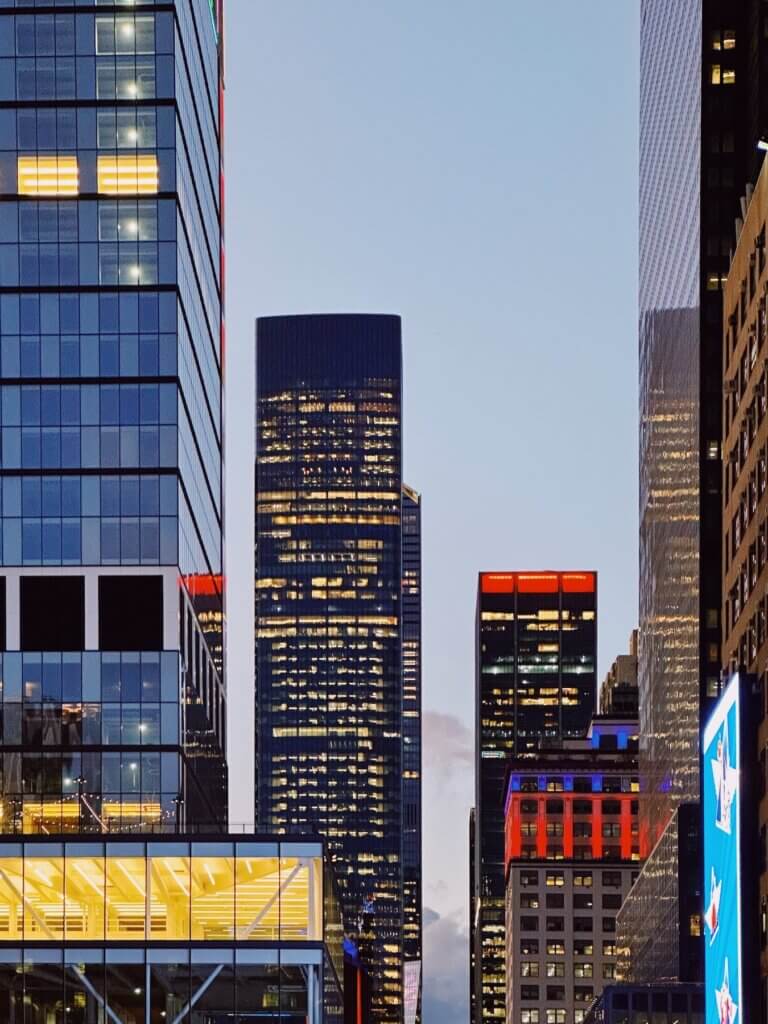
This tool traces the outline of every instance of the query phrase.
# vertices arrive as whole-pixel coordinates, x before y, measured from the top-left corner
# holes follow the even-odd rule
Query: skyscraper
[[[3,722],[2,831],[20,832],[163,830],[220,826],[226,821],[225,702],[221,650],[222,604],[222,272],[219,12],[205,0],[185,0],[159,5],[77,2],[44,4],[0,2],[0,359],[2,427],[2,636]]]
[[[721,549],[722,290],[734,241],[734,220],[741,215],[739,200],[759,167],[756,142],[764,127],[762,5],[755,0],[735,5],[727,0],[643,0],[641,38],[640,160],[640,626],[639,675],[641,722],[641,775],[648,793],[646,826],[656,840],[677,804],[699,797],[699,721],[718,691],[720,670]]]
[[[320,315],[263,318],[257,324],[256,522],[256,818],[260,828],[282,834],[315,829],[326,837],[337,872],[346,926],[351,930],[363,919],[371,957],[372,1005],[376,1021],[400,1022],[403,1014],[403,857],[409,855],[403,836],[403,708],[418,705],[403,695],[403,642],[414,643],[415,621],[403,628],[403,572],[415,572],[413,537],[418,528],[412,497],[406,499],[407,531],[404,554],[401,454],[401,328],[397,316]],[[407,666],[412,686],[419,666],[411,657]]]
[[[422,815],[421,792],[422,762],[421,739],[422,705],[421,663],[421,495],[404,485],[402,511],[402,663],[402,733],[403,749],[402,760],[404,919],[403,951],[404,955],[404,1024],[414,1024],[420,1017],[422,978]]]
[[[515,755],[535,752],[541,742],[557,742],[585,735],[596,703],[596,573],[481,573],[479,578],[476,627],[476,716],[474,896],[474,993],[477,1023],[504,1019],[506,998],[505,947],[504,787],[508,758]]]

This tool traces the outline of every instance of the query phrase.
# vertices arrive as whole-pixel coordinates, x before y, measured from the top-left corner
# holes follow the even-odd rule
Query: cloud
[[[471,730],[456,716],[434,711],[425,711],[423,718],[423,737],[425,769],[433,778],[444,780],[458,770],[464,773],[473,766],[474,752],[474,738]]]
[[[463,921],[463,915],[459,912],[442,916],[429,908],[424,907],[424,975],[423,1024],[467,1024],[469,1017],[469,942],[468,931]]]

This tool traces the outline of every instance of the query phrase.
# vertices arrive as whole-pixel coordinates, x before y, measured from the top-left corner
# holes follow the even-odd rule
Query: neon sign
[[[740,679],[736,674],[728,684],[713,712],[703,734],[703,814],[704,818],[705,974],[706,1001],[705,1024],[741,1024],[743,998],[741,840],[741,786]]]

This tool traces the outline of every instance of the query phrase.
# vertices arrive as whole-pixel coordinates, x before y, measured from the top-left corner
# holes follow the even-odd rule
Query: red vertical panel
[[[546,800],[542,796],[538,801],[537,826],[537,855],[541,858],[545,858],[547,853],[547,844],[546,825],[547,821],[546,810]]]
[[[564,833],[563,852],[565,860],[573,857],[574,840],[573,831],[573,797],[569,794],[564,794]]]
[[[602,794],[595,794],[593,798],[592,829],[592,851],[594,859],[602,859]]]
[[[621,857],[625,860],[631,860],[632,852],[632,832],[631,799],[629,796],[623,796],[621,803],[621,814],[620,818],[621,840]]]

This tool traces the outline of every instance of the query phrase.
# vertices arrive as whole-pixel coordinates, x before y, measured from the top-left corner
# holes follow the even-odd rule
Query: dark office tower
[[[403,1013],[403,844],[401,587],[403,555],[401,450],[401,330],[398,316],[319,315],[263,318],[257,325],[256,527],[256,818],[259,828],[284,835],[315,829],[327,838],[339,881],[346,926],[351,931],[365,918],[375,1021],[400,1023]]]
[[[3,760],[1,829],[10,832],[163,830],[222,825],[226,819],[223,681],[221,671],[222,550],[222,326],[219,18],[207,0],[154,4],[58,0],[57,4],[1,1],[0,18],[0,406],[2,418],[2,668]]]
[[[557,743],[586,734],[596,703],[596,616],[597,578],[595,573],[482,573],[479,578],[476,629],[476,719],[474,895],[474,986],[477,1024],[506,1017],[505,937],[504,788],[508,757],[535,752],[542,743]]]
[[[640,640],[641,778],[649,796],[644,826],[656,840],[678,803],[699,798],[699,726],[718,690],[720,667],[721,552],[722,289],[734,243],[734,220],[742,215],[739,200],[758,170],[757,137],[765,128],[759,79],[764,73],[764,5],[755,0],[735,3],[730,0],[643,0],[641,16],[640,188]]]
[[[469,818],[469,852],[468,856],[469,864],[469,980],[469,998],[470,1024],[476,1024],[477,1016],[475,984],[476,979],[475,962],[475,872],[474,862],[475,854],[475,809],[471,807]]]
[[[404,1024],[416,1024],[420,1019],[422,976],[422,810],[421,793],[422,781],[421,728],[422,715],[421,662],[421,495],[404,484],[402,510],[402,740],[403,744],[402,763],[403,782],[402,811],[404,910],[403,927],[404,981]]]

